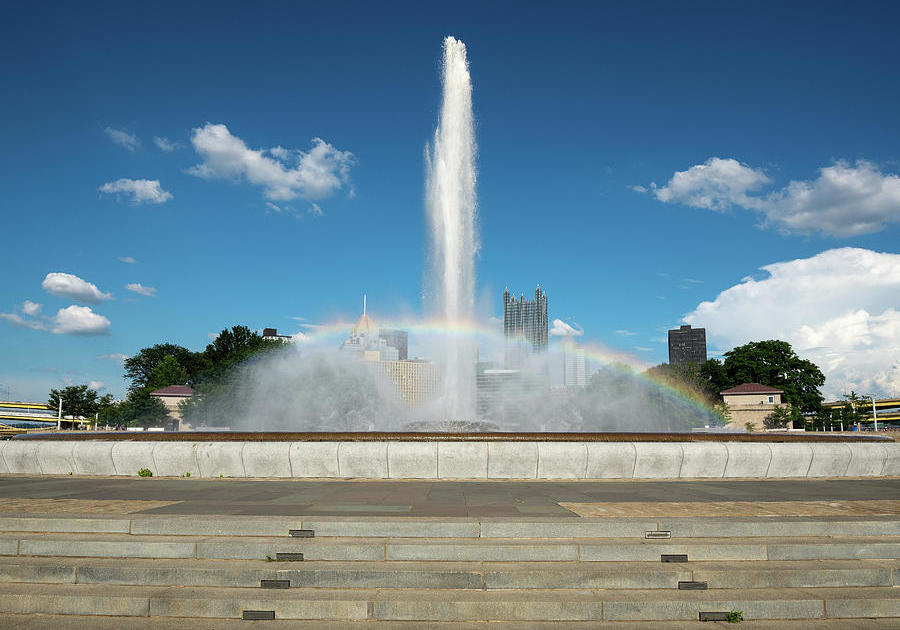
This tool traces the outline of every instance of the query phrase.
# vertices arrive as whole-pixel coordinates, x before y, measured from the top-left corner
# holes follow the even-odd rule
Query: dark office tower
[[[535,294],[535,300],[526,300],[522,294],[518,300],[510,295],[508,288],[504,291],[504,334],[508,345],[512,343],[522,346],[530,352],[540,352],[546,350],[548,346],[548,298],[538,285]]]
[[[689,325],[681,325],[679,329],[668,330],[669,365],[673,365],[689,363],[703,363],[707,360],[706,337],[705,327],[694,329]]]
[[[382,328],[379,333],[379,337],[385,340],[388,346],[396,348],[399,354],[399,360],[404,361],[408,359],[408,332],[400,330]]]

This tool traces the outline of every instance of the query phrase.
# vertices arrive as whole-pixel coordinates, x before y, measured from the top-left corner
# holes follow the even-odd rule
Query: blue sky
[[[477,124],[481,250],[477,265],[479,301],[494,315],[502,315],[502,288],[529,294],[539,281],[550,296],[550,316],[585,330],[583,339],[651,364],[666,361],[665,330],[684,320],[707,327],[712,351],[757,339],[782,337],[825,368],[831,391],[900,392],[900,251],[900,118],[897,114],[900,9],[892,3],[765,3],[723,9],[720,3],[457,3],[451,9],[414,3],[263,3],[162,3],[149,6],[6,3],[1,24],[3,245],[0,249],[0,397],[43,400],[51,386],[95,381],[118,396],[124,392],[120,366],[113,358],[165,340],[202,350],[210,333],[235,324],[299,332],[298,316],[312,323],[355,318],[365,291],[374,315],[421,313],[422,260],[427,248],[423,203],[424,145],[433,132],[439,108],[441,39],[451,33],[468,44]],[[254,154],[272,162],[254,172]]]

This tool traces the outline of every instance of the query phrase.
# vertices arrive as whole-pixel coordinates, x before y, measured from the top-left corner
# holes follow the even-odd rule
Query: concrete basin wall
[[[371,441],[367,442],[277,441],[269,442],[89,441],[12,440],[0,442],[0,474],[105,475],[136,476],[141,468],[149,468],[155,476],[183,476],[189,472],[191,477],[386,479],[662,479],[867,477],[900,476],[900,443],[855,443],[627,442],[437,442]]]

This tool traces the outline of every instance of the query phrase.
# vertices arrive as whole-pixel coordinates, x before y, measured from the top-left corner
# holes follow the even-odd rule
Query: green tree
[[[239,325],[221,331],[214,341],[207,346],[203,353],[204,370],[198,376],[193,385],[198,395],[181,402],[181,408],[185,421],[195,425],[202,423],[215,423],[229,411],[233,410],[240,401],[235,401],[235,392],[240,385],[241,377],[239,368],[250,360],[259,358],[267,354],[281,350],[288,344],[284,342],[265,339],[245,326]],[[305,409],[307,413],[314,414],[313,409]],[[336,413],[338,409],[331,409],[331,413]],[[316,405],[312,400],[309,404]]]
[[[782,405],[775,408],[764,420],[764,427],[768,429],[783,428],[787,427],[793,420],[791,411],[789,405]]]
[[[168,357],[173,357],[178,364],[184,369],[187,375],[185,382],[191,382],[206,367],[202,354],[193,352],[179,345],[168,343],[164,343],[141,349],[137,354],[124,360],[125,375],[131,382],[130,389],[134,390],[147,387],[156,368]]]
[[[208,344],[202,355],[204,367],[201,380],[208,380],[220,377],[226,373],[234,366],[257,354],[275,351],[283,347],[283,342],[265,339],[257,333],[242,325],[237,325],[229,329],[223,329],[212,343]]]
[[[98,400],[97,420],[98,424],[105,425],[114,425],[118,424],[118,420],[120,413],[122,402],[114,400],[112,394],[106,394]]]
[[[130,392],[128,396],[119,406],[116,425],[120,423],[135,426],[149,426],[165,422],[169,418],[167,409],[162,401],[158,398],[150,395],[150,388],[144,388]]]
[[[146,388],[152,391],[173,385],[184,385],[188,380],[188,375],[186,370],[181,366],[173,355],[167,355],[153,370],[149,376]]]
[[[79,385],[75,386],[69,386],[61,390],[51,389],[48,401],[48,404],[55,409],[59,409],[60,399],[62,397],[62,404],[63,414],[78,417],[88,418],[93,416],[99,409],[97,392],[86,385]]]
[[[799,412],[807,412],[814,413],[819,411],[823,398],[818,388],[824,384],[825,378],[818,366],[808,360],[800,359],[787,342],[775,340],[752,342],[736,348],[726,353],[723,367],[726,381],[722,384],[731,387],[744,383],[754,382],[782,389],[784,402],[797,407]]]

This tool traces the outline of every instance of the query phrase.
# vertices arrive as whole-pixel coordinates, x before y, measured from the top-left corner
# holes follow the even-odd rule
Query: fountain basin
[[[260,433],[214,432],[137,434],[136,433],[78,433],[29,435],[0,443],[0,474],[107,475],[136,476],[140,468],[149,468],[155,476],[185,476],[208,478],[389,479],[554,480],[885,477],[900,476],[900,444],[887,437],[795,434],[764,435],[592,433],[586,434],[546,433]]]

